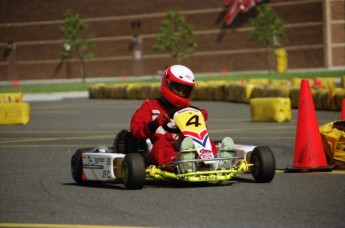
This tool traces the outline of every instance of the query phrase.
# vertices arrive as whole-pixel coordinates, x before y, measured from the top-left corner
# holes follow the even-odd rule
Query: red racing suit
[[[155,165],[159,165],[171,162],[175,159],[177,154],[177,150],[175,149],[174,144],[179,137],[179,136],[165,131],[161,126],[156,129],[152,128],[149,123],[153,121],[161,113],[166,114],[172,107],[168,105],[164,105],[162,98],[154,100],[147,100],[143,103],[139,109],[137,109],[132,118],[130,126],[130,130],[133,136],[139,140],[143,140],[150,139],[153,145],[152,149],[150,153],[150,162]],[[214,154],[217,154],[217,149],[214,142],[211,139],[212,148]]]

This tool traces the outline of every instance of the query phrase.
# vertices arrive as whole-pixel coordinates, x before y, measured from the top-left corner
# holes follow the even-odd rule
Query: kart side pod
[[[79,184],[84,184],[89,181],[114,182],[121,180],[122,176],[121,168],[122,162],[125,156],[124,154],[112,153],[109,151],[100,151],[97,149],[83,148],[85,149],[78,149],[73,155],[71,159],[71,170],[73,179]],[[101,148],[107,148],[106,146]]]

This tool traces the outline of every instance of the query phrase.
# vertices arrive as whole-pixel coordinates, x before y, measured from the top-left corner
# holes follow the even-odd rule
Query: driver
[[[190,102],[190,97],[194,87],[195,87],[195,78],[193,72],[187,67],[180,65],[173,65],[166,69],[162,76],[160,92],[161,96],[157,99],[153,100],[146,100],[134,114],[131,121],[130,130],[134,137],[140,140],[150,139],[153,145],[150,154],[150,161],[152,164],[159,165],[171,162],[176,158],[177,152],[181,150],[178,145],[180,144],[182,148],[190,146],[193,143],[190,138],[186,138],[181,142],[183,136],[170,133],[164,130],[162,126],[166,125],[170,122],[170,118],[167,113],[171,110],[180,107],[191,106]],[[208,116],[207,111],[203,108],[201,111],[206,122]],[[213,141],[211,139],[213,153],[216,155],[217,149]]]

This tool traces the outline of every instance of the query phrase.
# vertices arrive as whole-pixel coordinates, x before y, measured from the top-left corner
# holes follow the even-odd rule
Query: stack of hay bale
[[[191,99],[194,100],[221,101],[251,103],[253,98],[285,98],[290,100],[288,103],[291,108],[297,108],[299,100],[300,86],[302,78],[293,78],[292,80],[278,79],[268,79],[262,78],[260,79],[253,79],[237,81],[224,81],[226,80],[216,81],[198,82],[195,88]],[[109,84],[96,84],[89,87],[89,98],[96,98],[129,99],[154,99],[159,97],[159,82],[154,83],[131,83]],[[336,78],[317,78],[309,80],[311,87],[315,108],[325,110],[341,110],[341,99],[345,97],[345,76],[341,78],[341,88],[336,88]],[[287,104],[284,100],[284,106]]]
[[[30,108],[29,104],[22,101],[22,97],[23,97],[22,93],[0,93],[0,125],[12,125],[21,124],[25,125],[29,123],[30,119]]]

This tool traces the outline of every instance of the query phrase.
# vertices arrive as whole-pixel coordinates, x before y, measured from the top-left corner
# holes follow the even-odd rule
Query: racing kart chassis
[[[263,146],[255,147],[235,144],[235,156],[227,158],[196,159],[177,161],[159,166],[145,164],[145,156],[141,153],[129,153],[125,154],[113,152],[113,148],[109,147],[100,147],[92,149],[89,148],[77,150],[72,157],[71,162],[72,178],[79,184],[85,184],[91,181],[118,183],[123,183],[129,189],[140,189],[144,187],[146,181],[171,181],[194,182],[217,182],[228,181],[242,173],[248,173],[250,171],[256,182],[263,183],[271,182],[275,173],[275,160],[272,152],[269,147]],[[191,163],[193,166],[193,170],[186,172],[181,172],[179,166],[185,163]],[[225,168],[220,168],[215,165],[222,161],[229,161],[230,167]],[[203,165],[205,161],[214,162],[213,164],[207,166]],[[105,152],[103,148],[107,148]]]
[[[118,182],[122,183],[129,189],[141,189],[145,185],[145,181],[155,181],[159,180],[169,181],[173,180],[187,182],[219,182],[229,180],[240,173],[251,172],[256,182],[266,183],[271,181],[275,174],[275,159],[273,154],[269,147],[263,146],[252,146],[236,144],[231,143],[231,149],[226,146],[222,147],[222,143],[218,142],[218,154],[213,154],[211,143],[205,121],[200,110],[194,107],[185,107],[175,110],[169,114],[173,121],[172,125],[163,126],[164,130],[174,133],[178,132],[192,140],[192,148],[181,148],[173,162],[156,166],[152,164],[148,161],[150,150],[152,145],[150,140],[142,141],[136,139],[129,131],[123,130],[118,133],[114,141],[113,147],[100,146],[96,148],[80,149],[76,151],[72,157],[71,162],[72,177],[78,184],[83,184],[89,181],[114,182]],[[195,159],[184,159],[184,153],[188,153]]]

